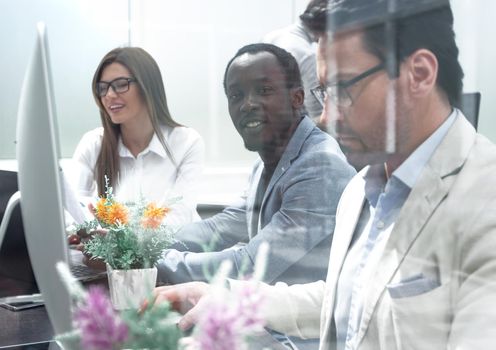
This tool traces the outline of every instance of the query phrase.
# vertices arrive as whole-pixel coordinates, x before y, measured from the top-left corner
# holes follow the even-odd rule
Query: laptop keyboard
[[[74,265],[70,266],[70,268],[71,272],[76,279],[82,282],[86,282],[106,277],[106,271],[99,271],[92,269],[85,265],[77,264],[79,265]]]

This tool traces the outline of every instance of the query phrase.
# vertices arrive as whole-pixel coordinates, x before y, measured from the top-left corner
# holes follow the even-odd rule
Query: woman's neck
[[[134,157],[137,157],[137,155],[147,148],[153,137],[154,133],[153,125],[149,119],[144,123],[141,121],[139,125],[135,125],[121,124],[121,135],[123,144],[127,147]]]

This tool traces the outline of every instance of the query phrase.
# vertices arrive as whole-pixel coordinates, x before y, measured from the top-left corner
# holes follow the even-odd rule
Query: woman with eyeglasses
[[[195,186],[199,181],[203,169],[204,155],[204,145],[201,137],[195,130],[181,125],[172,118],[168,108],[161,73],[155,60],[143,49],[136,47],[125,47],[112,50],[103,57],[94,75],[92,85],[93,94],[100,111],[102,126],[85,134],[79,143],[73,157],[77,170],[75,186],[80,196],[104,196],[107,177],[117,199],[123,201],[134,201],[144,198],[145,200],[167,205],[167,201],[180,197],[182,198],[171,206],[171,211],[165,219],[166,223],[179,226],[199,219],[196,209]]]

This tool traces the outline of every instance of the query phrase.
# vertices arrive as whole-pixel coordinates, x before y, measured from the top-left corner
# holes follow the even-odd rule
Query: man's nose
[[[243,112],[248,112],[256,108],[257,104],[257,100],[255,95],[253,95],[255,94],[251,92],[247,94],[246,94],[240,107],[240,110]]]
[[[328,97],[326,97],[324,101],[324,104],[322,112],[319,119],[319,125],[329,125],[330,123],[334,123],[335,121],[342,120],[343,118],[343,110],[330,101]]]
[[[329,118],[328,111],[326,107],[324,107],[320,116],[318,122],[319,127],[327,129],[327,127],[329,123]]]
[[[337,122],[337,121],[341,121],[344,120],[345,113],[345,108],[339,106],[333,103],[327,98],[326,99],[324,107],[321,118],[322,117],[326,118],[325,122],[333,124]]]

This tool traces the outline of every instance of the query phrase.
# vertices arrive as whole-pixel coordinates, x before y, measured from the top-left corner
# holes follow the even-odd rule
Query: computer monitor
[[[0,239],[0,302],[2,302],[7,298],[23,296],[33,296],[39,292],[37,286],[27,250],[19,201],[15,200],[18,189],[17,172],[11,171],[0,170],[0,218],[1,222],[0,231],[0,236],[4,235]],[[11,206],[13,199],[15,204]],[[27,303],[34,306],[34,303]],[[22,303],[23,307],[27,304]]]
[[[54,265],[59,261],[68,262],[68,254],[64,230],[63,193],[59,162],[59,152],[54,99],[46,31],[44,24],[38,23],[36,40],[23,83],[20,97],[17,124],[17,145],[18,179],[21,196],[21,204],[26,241],[38,287],[43,295],[47,311],[55,331],[58,334],[71,330],[70,297],[57,273]]]

